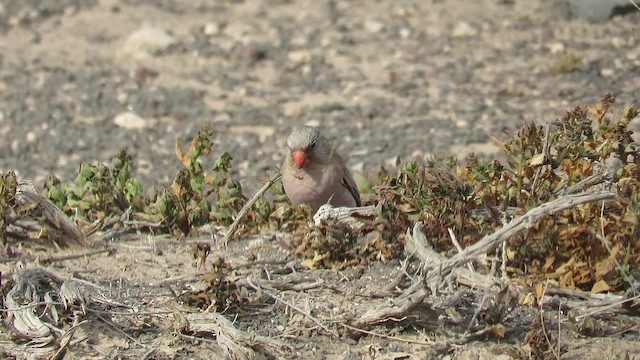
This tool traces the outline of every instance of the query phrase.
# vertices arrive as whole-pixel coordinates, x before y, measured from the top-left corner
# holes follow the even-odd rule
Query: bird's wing
[[[352,195],[356,201],[356,206],[361,206],[361,201],[358,189],[356,184],[350,171],[346,165],[343,159],[337,154],[335,154],[335,158],[336,157],[342,172],[341,184],[347,188]]]

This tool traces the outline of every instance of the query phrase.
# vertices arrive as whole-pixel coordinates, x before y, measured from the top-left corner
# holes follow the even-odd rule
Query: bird
[[[328,203],[336,207],[350,207],[361,206],[361,199],[355,182],[352,175],[341,156],[336,151],[316,127],[305,126],[293,130],[287,139],[287,149],[282,168],[282,181],[286,195],[294,206],[305,204],[311,207],[314,214],[323,205]]]

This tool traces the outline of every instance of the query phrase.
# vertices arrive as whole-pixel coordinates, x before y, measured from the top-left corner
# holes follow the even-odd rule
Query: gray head
[[[300,168],[304,167],[310,162],[319,162],[321,163],[329,160],[331,156],[331,148],[328,141],[316,128],[308,126],[294,129],[287,139],[287,145],[295,164]]]

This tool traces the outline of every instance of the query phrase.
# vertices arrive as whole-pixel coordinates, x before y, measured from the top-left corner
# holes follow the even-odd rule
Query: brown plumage
[[[338,153],[333,149],[328,141],[315,127],[303,127],[292,131],[287,140],[287,151],[282,168],[282,179],[285,191],[293,205],[306,204],[312,208],[314,213],[323,205],[327,203],[337,207],[347,206],[352,207],[361,205],[359,194],[351,173]]]

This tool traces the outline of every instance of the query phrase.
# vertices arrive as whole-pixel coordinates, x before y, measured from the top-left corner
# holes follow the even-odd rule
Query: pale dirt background
[[[514,130],[527,121],[543,122],[555,119],[577,104],[591,104],[610,91],[621,105],[637,104],[640,91],[640,14],[627,15],[596,24],[557,15],[548,1],[386,1],[253,0],[231,1],[144,0],[40,1],[4,0],[0,6],[0,170],[17,170],[20,179],[32,179],[39,187],[49,174],[73,181],[80,161],[107,161],[123,146],[136,155],[137,172],[147,187],[169,183],[178,168],[172,148],[176,137],[188,139],[205,123],[212,123],[216,133],[216,152],[229,151],[247,194],[256,189],[264,175],[280,165],[285,138],[291,127],[301,124],[319,125],[337,145],[356,174],[367,174],[401,159],[420,158],[447,151],[462,157],[471,150],[492,157],[498,149],[487,140],[489,135],[500,136],[504,130]],[[153,285],[161,279],[198,272],[186,244],[176,239],[145,240],[120,245],[115,255],[58,263],[53,270],[66,274],[78,271],[111,289],[110,295],[123,301],[155,307],[169,306],[174,300],[168,288]],[[213,358],[218,350],[207,343],[188,343],[171,335],[171,316],[164,321],[142,318],[137,325],[123,324],[146,349],[99,321],[92,322],[93,341],[71,354],[72,358],[137,357],[151,347],[158,347],[156,358]],[[284,336],[301,347],[289,357],[342,359],[393,358],[394,354],[408,354],[417,359],[426,357],[419,346],[366,337],[359,341],[331,339],[313,332],[288,332],[291,320],[285,317],[239,316],[237,326],[265,335]],[[566,338],[567,358],[616,358],[620,351],[640,352],[637,333],[633,337]],[[352,293],[389,283],[398,269],[397,260],[349,275],[318,271],[297,276],[321,277]],[[453,358],[510,358],[506,349],[523,340],[524,328],[503,342],[480,342],[437,356]],[[245,240],[211,256],[223,255],[238,265],[253,256],[286,259],[291,256],[272,242],[255,243]],[[581,59],[575,72],[553,74],[566,53]],[[349,297],[333,294],[334,306],[349,306]],[[135,32],[146,26],[156,29],[156,34],[136,38]],[[123,122],[116,116],[130,111],[136,115]],[[3,274],[11,271],[11,264],[1,264]],[[48,253],[48,249],[33,249],[33,255]],[[174,290],[184,289],[190,283],[179,283]],[[426,340],[419,332],[415,339]]]

